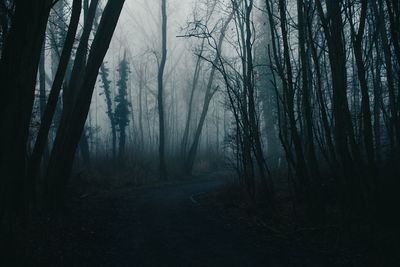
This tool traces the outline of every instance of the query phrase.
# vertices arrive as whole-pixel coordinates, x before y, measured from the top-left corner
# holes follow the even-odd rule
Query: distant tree
[[[202,64],[201,66],[202,60],[201,56],[203,52],[205,43],[205,40],[203,40],[198,52],[200,54],[197,58],[194,71],[193,78],[190,90],[190,94],[188,106],[188,114],[186,120],[183,137],[182,136],[181,147],[181,154],[183,158],[186,156],[188,143],[189,134],[190,128],[190,124],[192,120],[193,108],[193,104],[194,100],[195,92],[198,87],[199,79],[202,66]]]
[[[100,74],[103,85],[104,93],[106,99],[107,111],[107,115],[110,121],[111,128],[112,134],[112,159],[115,160],[116,156],[116,124],[113,109],[111,94],[111,82],[108,77],[109,75],[109,70],[106,66],[105,63],[103,63],[100,70]]]
[[[159,164],[160,178],[164,181],[167,177],[167,173],[165,161],[165,125],[163,96],[164,88],[164,82],[163,84],[164,77],[164,73],[167,57],[167,9],[166,4],[167,6],[166,0],[161,0],[162,26],[161,24],[162,30],[162,46],[161,61],[159,62],[158,79],[158,102],[159,124],[159,130],[160,134],[159,139]]]
[[[194,164],[200,140],[201,135],[208,111],[210,102],[217,91],[218,87],[214,85],[215,81],[214,81],[217,69],[216,66],[218,63],[220,55],[222,51],[225,34],[228,28],[229,24],[232,21],[234,13],[233,15],[233,11],[226,20],[223,25],[219,34],[219,38],[216,47],[216,55],[212,62],[211,60],[212,65],[211,70],[208,77],[206,89],[200,116],[199,121],[195,129],[193,141],[190,145],[190,148],[186,155],[185,162],[185,170],[187,174],[192,174]],[[199,58],[204,58],[202,54],[198,54]]]
[[[120,163],[123,163],[123,159],[125,152],[126,131],[126,127],[129,123],[129,109],[130,103],[127,97],[127,92],[128,88],[127,85],[129,70],[128,62],[126,58],[126,52],[123,58],[119,65],[119,79],[117,84],[118,88],[118,94],[115,98],[116,105],[114,117],[115,125],[117,125],[119,133],[119,152],[118,156]]]

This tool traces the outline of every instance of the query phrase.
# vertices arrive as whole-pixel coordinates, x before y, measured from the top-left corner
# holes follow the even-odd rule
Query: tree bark
[[[0,171],[1,175],[0,184],[0,223],[5,216],[9,217],[13,214],[21,214],[25,207],[24,199],[24,192],[27,188],[25,168],[26,160],[26,150],[36,82],[41,51],[45,36],[46,24],[48,19],[52,0],[40,0],[36,1],[17,1],[10,29],[2,53],[0,64],[0,79],[2,86],[0,97],[4,102],[0,107],[0,130]]]
[[[29,160],[27,173],[28,173],[32,189],[35,184],[43,154],[46,148],[47,141],[49,132],[57,106],[57,104],[70,57],[72,51],[81,11],[81,0],[74,0],[72,8],[72,14],[66,38],[55,77],[52,86],[48,99],[46,107],[43,114],[39,130],[32,154]]]
[[[286,103],[289,122],[290,132],[294,146],[295,153],[296,159],[296,172],[298,177],[303,185],[306,185],[308,182],[308,176],[306,168],[306,163],[304,158],[304,154],[301,142],[296,123],[295,113],[294,106],[294,98],[293,75],[290,57],[290,52],[288,40],[287,24],[286,13],[286,5],[285,0],[279,0],[280,20],[283,43],[283,52],[284,60],[286,67],[286,79],[283,80],[283,85]]]
[[[108,2],[105,8],[96,34],[92,43],[88,59],[81,85],[77,91],[78,93],[71,111],[70,119],[62,134],[64,138],[55,142],[53,150],[49,161],[49,165],[47,173],[48,191],[48,195],[50,208],[54,211],[58,208],[63,205],[66,187],[72,168],[74,156],[82,133],[89,110],[93,92],[99,70],[109,46],[125,0],[113,0]]]
[[[164,73],[167,57],[167,13],[166,0],[161,0],[162,25],[162,44],[161,61],[159,65],[158,76],[158,96],[157,98],[158,102],[159,124],[159,134],[160,132],[159,141],[159,164],[160,180],[167,180],[167,172],[165,160],[165,129],[164,106],[164,100],[163,96],[164,90]]]
[[[357,71],[360,87],[362,98],[362,104],[363,137],[365,149],[367,157],[367,162],[369,167],[373,167],[375,158],[374,152],[372,124],[371,119],[371,115],[369,95],[368,84],[366,76],[366,68],[364,63],[362,41],[363,41],[368,7],[368,0],[361,0],[361,12],[359,26],[358,31],[356,32],[353,21],[351,17],[352,15],[350,11],[349,18],[351,32],[353,43],[353,48],[357,67]]]
[[[348,104],[347,93],[347,78],[346,69],[342,67],[346,65],[346,57],[343,37],[342,32],[343,28],[343,24],[341,12],[341,7],[342,1],[327,1],[327,19],[325,16],[320,0],[316,1],[319,14],[324,30],[328,45],[329,57],[331,69],[333,93],[333,111],[335,123],[334,129],[335,143],[338,153],[340,156],[340,160],[344,170],[350,170],[354,167],[353,163],[358,154],[357,149],[355,146],[354,133]],[[349,145],[351,148],[351,153],[349,150]]]
[[[39,98],[40,114],[40,118],[43,118],[45,112],[46,106],[46,97],[47,99],[46,90],[46,76],[45,63],[46,65],[45,56],[45,49],[46,41],[44,41],[41,52],[41,56],[39,66]],[[48,142],[46,141],[45,145],[45,149],[43,157],[44,157],[44,161],[45,163],[48,159],[49,154],[48,147]]]

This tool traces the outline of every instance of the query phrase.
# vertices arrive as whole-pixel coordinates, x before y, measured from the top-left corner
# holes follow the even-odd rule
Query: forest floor
[[[27,237],[29,241],[26,245],[24,255],[9,266],[177,266],[365,266],[356,251],[351,253],[352,262],[346,255],[338,257],[336,251],[299,242],[294,239],[280,236],[263,223],[254,223],[254,216],[250,216],[240,208],[229,207],[215,196],[227,186],[227,178],[217,172],[191,180],[141,187],[128,186],[74,197],[69,203],[67,211],[56,221],[38,217]]]

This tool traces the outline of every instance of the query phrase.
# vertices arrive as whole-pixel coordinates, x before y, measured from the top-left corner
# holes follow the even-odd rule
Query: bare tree
[[[80,0],[75,0],[73,4],[71,19],[62,53],[59,62],[59,64],[52,86],[45,109],[43,113],[41,123],[32,154],[29,161],[28,168],[28,173],[30,176],[31,189],[33,190],[36,181],[36,177],[40,168],[41,159],[46,147],[49,132],[53,119],[56,110],[57,104],[67,68],[70,58],[80,17],[82,1]]]
[[[167,180],[167,172],[165,160],[165,129],[164,106],[164,99],[163,95],[164,91],[164,73],[167,57],[167,5],[166,0],[161,0],[162,26],[162,36],[161,61],[159,62],[158,81],[158,95],[157,99],[158,103],[159,123],[159,164],[160,180]]]
[[[58,134],[50,158],[46,178],[48,185],[48,195],[50,208],[55,211],[59,206],[63,204],[65,193],[66,185],[71,172],[74,156],[81,137],[89,109],[94,87],[99,70],[109,45],[125,0],[119,0],[117,1],[109,1],[104,9],[101,20],[90,50],[86,66],[84,66],[84,75],[74,97],[74,103],[69,111],[68,120],[64,127],[60,127]]]

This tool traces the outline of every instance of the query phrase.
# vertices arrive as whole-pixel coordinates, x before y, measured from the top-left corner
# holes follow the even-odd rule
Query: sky
[[[126,0],[112,43],[110,53],[115,53],[115,50],[127,48],[132,55],[136,56],[146,52],[154,50],[156,51],[160,50],[161,12],[160,10],[161,0]],[[170,0],[167,2],[168,24],[168,37],[169,51],[177,45],[183,41],[175,37],[180,34],[180,29],[190,17],[194,4],[193,0]]]

